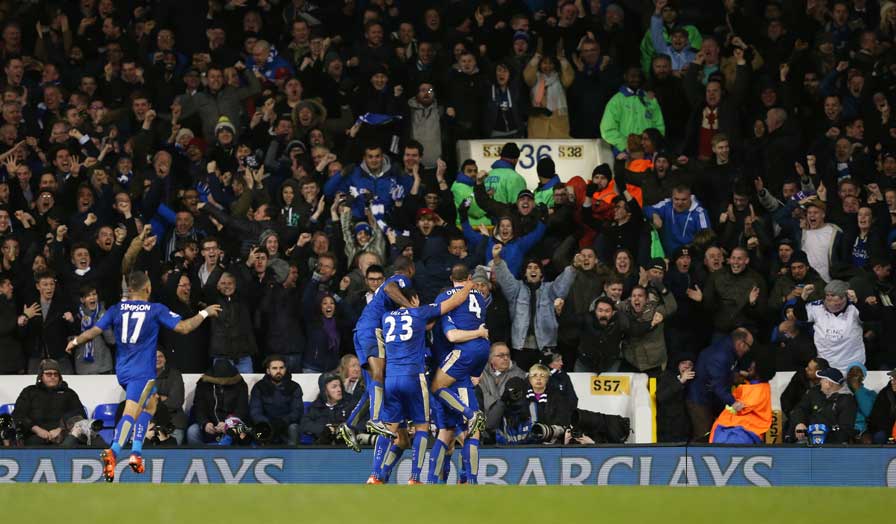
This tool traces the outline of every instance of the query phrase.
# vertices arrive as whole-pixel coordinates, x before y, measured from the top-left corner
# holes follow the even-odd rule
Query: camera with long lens
[[[355,439],[358,444],[363,447],[369,446],[370,447],[374,446],[379,435],[368,433],[360,433],[355,435]]]
[[[566,429],[566,427],[558,425],[550,425],[539,423],[535,423],[532,427],[530,435],[535,442],[540,443],[550,443],[558,440],[562,442]]]

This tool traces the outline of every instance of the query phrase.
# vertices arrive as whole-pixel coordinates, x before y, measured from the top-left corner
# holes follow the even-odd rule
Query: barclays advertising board
[[[481,450],[480,484],[583,485],[766,486],[820,485],[853,486],[896,486],[896,447],[831,448],[761,447],[645,447],[553,448],[541,447]],[[139,476],[131,472],[124,462],[119,464],[116,482],[199,483],[363,483],[370,471],[370,450],[358,455],[347,450],[323,449],[231,449],[183,449],[145,452],[146,472]],[[0,450],[0,482],[100,482],[101,466],[95,450],[7,449]],[[393,481],[404,484],[410,476],[410,461],[405,457],[398,465]],[[453,483],[455,466],[448,480]]]

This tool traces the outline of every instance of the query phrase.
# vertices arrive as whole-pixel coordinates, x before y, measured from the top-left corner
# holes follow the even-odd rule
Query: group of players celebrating
[[[452,287],[439,294],[433,304],[421,305],[411,282],[415,272],[413,261],[399,256],[394,265],[395,273],[374,292],[355,327],[354,342],[367,386],[368,402],[359,402],[346,422],[338,428],[337,434],[352,450],[361,451],[354,435],[366,409],[371,415],[366,430],[378,435],[374,448],[373,468],[367,484],[382,484],[387,482],[396,463],[406,449],[412,448],[413,457],[409,484],[420,484],[430,433],[430,420],[439,430],[430,455],[428,477],[429,483],[445,483],[456,441],[462,441],[462,469],[459,476],[461,482],[475,484],[477,480],[479,435],[485,424],[484,415],[478,408],[472,380],[480,375],[487,361],[490,347],[484,316],[491,300],[489,277],[481,269],[474,276],[465,265],[455,265],[451,271]],[[427,344],[427,330],[432,330],[431,343]],[[427,374],[427,359],[435,371]],[[408,434],[413,427],[413,440]]]
[[[490,347],[484,318],[490,301],[490,281],[482,269],[472,275],[468,267],[457,264],[451,271],[452,287],[439,294],[434,304],[421,305],[411,282],[415,272],[413,260],[399,256],[394,265],[395,272],[371,296],[354,330],[354,344],[367,384],[368,402],[359,401],[346,423],[337,428],[337,434],[352,450],[361,451],[354,434],[367,409],[370,415],[366,430],[378,436],[374,448],[373,471],[366,483],[386,484],[396,463],[407,448],[414,450],[410,484],[420,484],[430,433],[431,417],[439,431],[430,455],[428,478],[430,483],[445,483],[456,441],[462,442],[462,468],[458,480],[472,484],[477,483],[479,434],[485,424],[484,414],[478,409],[473,381],[484,370]],[[117,345],[116,377],[126,393],[125,410],[116,427],[111,447],[102,451],[103,478],[110,483],[114,480],[117,457],[129,440],[133,440],[128,464],[135,473],[145,472],[142,454],[144,436],[156,409],[155,382],[156,377],[155,358],[158,335],[162,327],[184,334],[194,331],[206,318],[219,315],[221,307],[213,304],[186,321],[161,304],[148,302],[152,288],[147,274],[136,271],[127,277],[128,297],[107,311],[96,325],[73,338],[65,349],[70,352],[78,345],[94,339],[107,329],[113,329]],[[432,330],[431,344],[427,344],[427,330]],[[427,374],[427,360],[435,370]]]

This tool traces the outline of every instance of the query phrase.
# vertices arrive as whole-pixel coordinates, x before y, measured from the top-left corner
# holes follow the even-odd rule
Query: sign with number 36
[[[514,141],[520,147],[520,155],[516,170],[526,179],[528,188],[534,190],[538,183],[536,167],[538,159],[547,155],[554,161],[557,174],[563,182],[575,176],[580,176],[589,182],[592,169],[602,163],[607,163],[613,168],[613,156],[608,144],[600,140],[592,139],[547,140],[505,139],[486,140],[458,141],[457,146],[459,163],[469,158],[475,160],[479,169],[488,171],[493,163],[500,158],[500,152],[505,142]]]

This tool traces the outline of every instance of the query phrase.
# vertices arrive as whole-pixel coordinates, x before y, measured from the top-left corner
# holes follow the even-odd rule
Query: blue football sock
[[[478,478],[479,456],[479,439],[473,438],[467,438],[464,443],[462,454],[462,458],[467,482],[471,484],[477,484]]]
[[[460,413],[468,420],[473,417],[474,412],[459,397],[456,391],[447,388],[438,389],[436,396],[443,405],[455,412]]]
[[[430,484],[439,484],[441,479],[441,474],[443,470],[446,457],[447,446],[440,440],[436,439],[430,453],[430,458],[428,482]]]
[[[403,454],[404,448],[399,447],[396,443],[392,443],[383,461],[382,470],[382,479],[384,482],[388,482],[395,465],[396,465]]]
[[[411,480],[419,481],[425,460],[425,455],[428,443],[428,433],[424,431],[416,431],[414,435],[413,444],[413,459],[411,475]]]
[[[450,473],[452,465],[452,454],[447,454],[444,459],[442,472],[441,479],[443,479],[443,483],[446,483]]]
[[[113,441],[110,447],[112,451],[113,455],[117,457],[120,453],[122,448],[127,442],[134,428],[135,424],[134,418],[132,416],[125,414],[119,421],[116,427],[113,437]]]
[[[378,436],[374,448],[374,455],[372,473],[378,479],[382,480],[383,476],[382,466],[387,453],[389,450],[391,443],[391,439],[382,436]]]
[[[138,455],[141,455],[146,431],[149,424],[152,419],[153,415],[144,410],[138,417],[135,426],[134,435],[131,448],[132,452]]]

